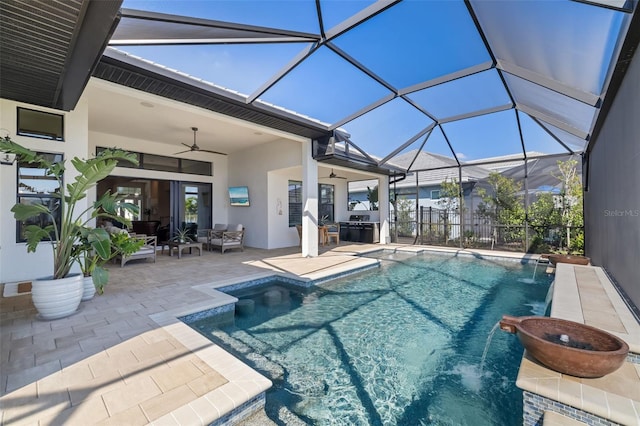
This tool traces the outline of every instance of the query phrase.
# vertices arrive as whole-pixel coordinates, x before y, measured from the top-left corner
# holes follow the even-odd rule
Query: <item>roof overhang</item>
[[[258,102],[249,104],[242,95],[157,65],[114,49],[108,49],[104,53],[93,74],[95,77],[124,86],[206,109],[250,122],[312,139],[331,134],[327,127],[317,122],[270,105]]]
[[[44,0],[36,0],[26,3],[13,0],[0,1],[0,14],[2,21],[0,28],[0,97],[50,108],[68,111],[75,107],[90,77],[119,21],[119,10],[123,0],[69,0],[61,7]]]

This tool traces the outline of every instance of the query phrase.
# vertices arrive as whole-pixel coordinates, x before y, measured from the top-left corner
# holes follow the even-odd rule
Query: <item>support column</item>
[[[302,257],[318,257],[318,164],[312,157],[312,143],[303,143],[302,154],[302,189],[303,201],[302,224]]]
[[[463,240],[464,230],[464,190],[462,184],[462,170],[461,166],[458,166],[458,179],[459,201],[459,247],[464,248]]]
[[[379,178],[378,179],[378,199],[380,226],[380,244],[386,244],[390,243],[390,219],[389,196],[389,176],[384,176]]]

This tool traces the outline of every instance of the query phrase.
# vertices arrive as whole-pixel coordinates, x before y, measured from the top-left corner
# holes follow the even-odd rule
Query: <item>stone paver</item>
[[[362,260],[352,256],[355,251],[371,250],[372,246],[344,245],[331,253],[331,245],[323,249],[326,253],[317,258],[307,259],[301,257],[297,248],[271,250],[247,249],[243,252],[220,253],[204,251],[202,256],[173,257],[158,255],[157,262],[131,261],[122,268],[109,264],[111,279],[104,294],[82,304],[78,312],[71,317],[53,321],[38,321],[29,294],[0,298],[0,406],[3,412],[2,424],[31,425],[147,424],[151,422],[161,423],[169,420],[168,413],[175,419],[197,419],[203,423],[224,413],[224,406],[234,407],[238,398],[249,397],[265,387],[255,381],[246,389],[231,382],[154,321],[150,316],[199,304],[208,296],[196,287],[206,285],[212,288],[221,283],[247,276],[276,272],[311,277],[341,268],[361,266]]]

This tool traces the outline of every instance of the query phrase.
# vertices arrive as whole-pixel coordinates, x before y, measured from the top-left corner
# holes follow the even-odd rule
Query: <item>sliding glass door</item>
[[[211,214],[211,184],[195,183],[191,182],[171,181],[171,231],[172,235],[177,229],[189,229],[192,239],[196,237],[198,229],[204,229],[211,228],[212,219]]]

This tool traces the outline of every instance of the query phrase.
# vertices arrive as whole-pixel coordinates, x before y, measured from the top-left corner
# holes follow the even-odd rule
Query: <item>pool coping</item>
[[[630,355],[620,369],[601,378],[593,379],[578,378],[559,373],[545,367],[525,352],[520,367],[516,384],[521,389],[532,394],[538,406],[547,407],[552,411],[558,410],[567,415],[587,418],[594,417],[600,421],[640,425],[640,397],[636,392],[636,400],[618,389],[624,383],[627,389],[640,389],[640,326],[635,319],[602,268],[593,266],[581,266],[566,264],[558,264],[554,284],[551,316],[576,322],[583,323],[603,329],[625,340],[630,346]],[[599,286],[608,299],[603,302],[605,306],[597,311],[589,311],[582,305],[581,296],[590,295],[589,301],[593,302],[594,285]],[[593,277],[587,282],[577,278],[576,271],[593,271]],[[611,316],[618,316],[619,324],[612,323]],[[616,326],[622,325],[627,332],[616,331]],[[541,413],[536,411],[535,417]]]
[[[327,271],[299,276],[291,273],[265,272],[198,285],[191,287],[206,295],[206,299],[199,303],[179,308],[164,311],[148,316],[158,325],[227,380],[225,384],[151,422],[155,425],[179,425],[189,421],[195,414],[206,424],[228,423],[237,421],[264,407],[265,393],[272,385],[271,381],[186,324],[180,319],[202,312],[208,312],[207,316],[213,314],[215,310],[235,303],[238,299],[220,290],[240,284],[259,285],[260,280],[271,280],[279,278],[295,281],[302,287],[306,287],[378,267],[380,263],[378,259],[369,259],[354,266],[337,266]]]
[[[366,257],[365,255],[380,252],[413,254],[417,255],[429,252],[481,258],[497,258],[531,262],[536,261],[539,256],[523,253],[497,252],[424,246],[386,245],[382,247],[372,247],[351,255],[361,260],[356,265],[350,264],[334,266],[329,270],[321,270],[301,276],[292,273],[269,271],[192,286],[206,296],[202,302],[153,314],[148,316],[167,332],[226,379],[228,382],[183,406],[164,415],[150,423],[156,425],[180,425],[197,415],[206,424],[213,424],[234,422],[249,416],[254,412],[264,407],[265,393],[272,385],[271,381],[192,328],[181,319],[202,312],[208,312],[204,317],[211,315],[218,309],[237,302],[237,298],[221,291],[247,282],[249,287],[263,281],[277,279],[292,280],[302,287],[308,287],[378,267],[381,260]]]

